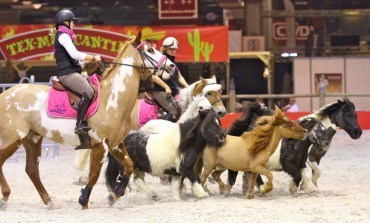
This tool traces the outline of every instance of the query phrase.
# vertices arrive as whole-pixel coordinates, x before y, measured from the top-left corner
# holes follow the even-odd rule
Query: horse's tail
[[[111,191],[114,191],[117,184],[117,178],[120,172],[124,169],[123,165],[118,162],[109,152],[108,155],[108,164],[106,168],[105,174],[106,184],[107,188]]]
[[[83,150],[77,150],[75,151],[74,160],[74,168],[79,171],[83,171],[89,162],[87,162],[89,159],[91,154],[91,150],[87,149]]]

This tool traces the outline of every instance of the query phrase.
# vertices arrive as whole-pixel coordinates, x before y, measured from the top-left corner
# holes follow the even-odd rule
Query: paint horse
[[[309,193],[318,191],[317,184],[317,180],[320,175],[320,170],[318,165],[322,157],[325,155],[329,148],[332,139],[339,128],[344,129],[353,139],[357,139],[361,137],[362,131],[358,124],[354,105],[347,97],[343,101],[339,100],[338,101],[324,106],[314,113],[299,119],[300,122],[314,118],[320,120],[320,121],[326,129],[325,131],[325,135],[322,134],[322,127],[315,123],[316,129],[311,129],[316,135],[316,139],[308,138],[310,143],[288,141],[281,144],[272,156],[268,165],[270,170],[283,170],[293,177],[293,180],[290,184],[290,192],[294,194],[297,192],[297,187],[301,182],[301,187],[305,192]],[[263,184],[262,179],[257,179],[257,184]],[[312,174],[307,172],[310,171],[306,164],[312,168]],[[291,153],[295,150],[297,150],[295,153]]]
[[[180,200],[180,184],[182,175],[188,178],[193,184],[192,189],[197,198],[207,197],[208,195],[201,186],[199,176],[194,173],[194,166],[197,156],[201,153],[207,144],[217,147],[223,143],[226,135],[222,128],[215,112],[208,109],[209,110],[199,111],[199,115],[182,123],[172,123],[167,129],[156,134],[150,134],[141,130],[134,131],[125,138],[124,143],[135,167],[134,182],[148,194],[153,200],[158,200],[158,195],[146,185],[144,179],[145,173],[149,173],[157,176],[168,175],[172,175],[171,185],[172,199],[176,200]],[[110,157],[106,172],[106,182],[110,191],[118,190],[116,181],[119,171],[122,166],[118,166]]]
[[[133,171],[133,164],[122,141],[128,133],[130,128],[130,115],[138,94],[140,79],[145,79],[151,76],[154,70],[163,69],[170,73],[174,73],[175,65],[169,61],[157,67],[156,62],[164,58],[163,54],[144,43],[140,43],[141,31],[138,36],[123,44],[114,62],[118,64],[112,66],[104,72],[100,80],[100,94],[99,107],[95,114],[87,120],[91,128],[89,134],[93,148],[88,182],[86,186],[81,192],[79,202],[83,209],[88,208],[88,203],[91,192],[98,179],[105,155],[109,152],[125,167],[125,178],[127,182]],[[22,143],[26,152],[26,172],[36,188],[44,204],[51,208],[53,204],[50,196],[42,184],[39,174],[39,158],[41,154],[41,145],[44,137],[56,142],[74,147],[80,144],[78,137],[74,132],[75,119],[52,118],[46,114],[48,93],[51,87],[46,85],[20,84],[0,94],[0,118],[1,122],[0,137],[0,180],[2,195],[0,207],[4,209],[9,198],[10,189],[2,171],[2,167],[5,161],[14,154]]]
[[[255,185],[257,174],[261,174],[267,177],[268,181],[261,190],[262,194],[270,192],[273,188],[271,172],[266,169],[266,165],[270,157],[274,152],[279,142],[283,138],[289,138],[304,139],[308,132],[302,127],[295,123],[283,114],[279,108],[275,105],[275,115],[271,116],[263,116],[257,119],[255,126],[252,131],[243,133],[240,137],[227,135],[225,143],[220,147],[214,147],[210,145],[207,145],[203,153],[203,165],[204,169],[201,176],[201,183],[204,185],[209,174],[216,168],[216,169],[212,175],[219,185],[221,191],[225,190],[225,185],[220,177],[221,173],[226,169],[230,169],[234,171],[251,171],[249,186],[249,190],[247,196],[248,199],[253,199],[254,197],[253,189]]]

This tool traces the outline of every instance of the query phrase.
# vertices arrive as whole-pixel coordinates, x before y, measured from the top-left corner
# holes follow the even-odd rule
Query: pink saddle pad
[[[52,87],[49,92],[47,104],[47,114],[50,116],[60,118],[76,118],[77,116],[77,110],[74,109],[70,104],[69,99],[67,93],[67,91],[62,91],[56,90]],[[86,114],[87,118],[91,117],[97,110],[98,108],[100,96],[100,91],[99,76],[95,74],[90,77],[90,80],[91,84],[95,86],[97,90],[97,95],[95,99],[90,105]]]
[[[139,127],[141,127],[147,123],[149,121],[153,119],[158,119],[158,113],[157,115],[158,107],[156,104],[151,104],[147,103],[144,99],[140,99],[139,101],[138,116],[138,123]]]

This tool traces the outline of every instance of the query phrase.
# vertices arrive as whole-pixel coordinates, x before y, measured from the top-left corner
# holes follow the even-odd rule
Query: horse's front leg
[[[228,196],[230,193],[231,187],[233,187],[229,184],[225,184],[221,179],[221,175],[225,170],[226,169],[221,169],[219,170],[215,170],[212,174],[213,179],[218,183],[219,187],[220,193],[226,195],[224,196]]]
[[[273,180],[273,176],[271,172],[267,170],[264,166],[260,165],[259,165],[256,167],[251,169],[252,172],[266,176],[268,180],[264,185],[262,185],[260,189],[263,195],[271,191],[272,191],[273,187],[272,180]]]
[[[142,171],[135,170],[134,175],[134,183],[143,190],[144,190],[149,197],[154,200],[160,200],[160,199],[157,193],[150,188],[149,188],[145,182],[144,177],[145,177],[145,173],[146,172]]]
[[[248,199],[253,199],[254,197],[254,189],[256,182],[257,174],[253,172],[249,172],[249,180],[248,191],[246,197]]]
[[[48,205],[49,210],[50,208],[51,210],[54,206],[48,193],[42,183],[40,178],[39,171],[39,158],[41,157],[42,143],[42,137],[34,131],[30,130],[29,134],[23,139],[22,140],[22,145],[24,146],[26,153],[26,167],[25,169],[27,174],[33,183],[37,190],[44,204]]]
[[[116,148],[110,151],[114,158],[123,165],[125,173],[121,176],[120,182],[117,186],[114,192],[114,200],[118,200],[120,196],[121,198],[125,193],[126,188],[129,182],[129,180],[134,170],[134,166],[132,161],[128,153],[124,144],[125,143],[120,143],[117,148],[116,150]]]
[[[199,198],[207,197],[210,195],[206,192],[205,192],[201,184],[200,180],[199,175],[194,172],[194,167],[198,156],[197,151],[188,151],[184,156],[184,157],[180,164],[179,172],[189,179],[191,181],[192,185],[193,193]]]
[[[95,185],[99,177],[103,163],[104,159],[104,155],[105,155],[108,149],[108,145],[106,143],[102,142],[93,146],[92,152],[91,155],[91,162],[87,186],[86,184],[85,188],[81,189],[81,195],[78,202],[81,206],[82,204],[82,209],[87,209],[88,207],[89,198],[93,188]]]
[[[310,162],[312,161],[307,161],[307,165],[312,169],[312,179],[311,179],[313,184],[317,187],[317,183],[318,179],[321,175],[321,171],[319,166],[317,162],[316,161]]]
[[[171,176],[171,196],[173,200],[181,200],[180,195],[180,188],[182,179],[182,175],[178,175],[176,174]]]

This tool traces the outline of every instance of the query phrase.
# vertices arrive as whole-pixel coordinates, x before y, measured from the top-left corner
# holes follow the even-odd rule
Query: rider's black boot
[[[90,138],[87,132],[91,129],[87,124],[86,115],[87,110],[91,101],[88,97],[86,93],[84,93],[81,98],[81,100],[78,106],[77,115],[77,121],[76,123],[75,134],[78,134],[79,139],[81,143],[82,144],[75,148],[75,150],[84,149],[91,149],[92,147],[90,140]]]
[[[88,97],[86,93],[84,93],[81,98],[80,102],[78,106],[77,115],[77,120],[76,124],[75,133],[77,134],[80,132],[86,132],[90,130],[91,128],[87,125],[86,114],[88,108],[91,101]]]

